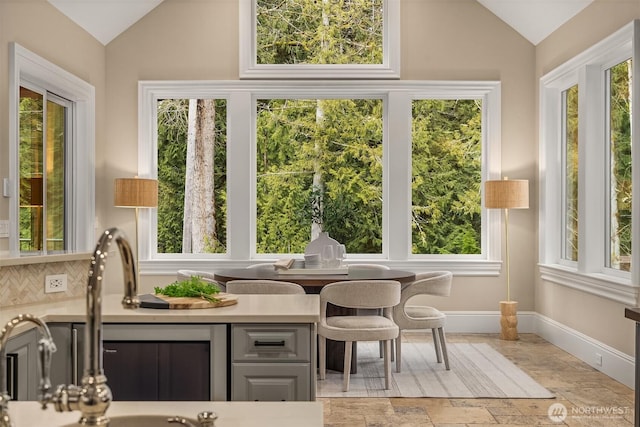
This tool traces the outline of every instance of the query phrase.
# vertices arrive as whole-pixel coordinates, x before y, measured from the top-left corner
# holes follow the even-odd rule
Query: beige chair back
[[[301,285],[294,283],[281,281],[263,280],[235,280],[227,282],[226,287],[227,292],[233,294],[305,294],[305,290]]]
[[[397,305],[400,301],[400,297],[401,287],[399,281],[385,280],[363,280],[359,281],[350,281],[336,282],[325,285],[320,292],[321,308],[321,317],[326,317],[326,305],[329,303],[342,307],[368,309],[373,308],[389,308]]]
[[[452,283],[452,273],[448,271],[436,271],[432,272],[420,273],[416,275],[416,280],[411,283],[402,289],[401,305],[415,295],[428,295],[448,297],[450,294]]]

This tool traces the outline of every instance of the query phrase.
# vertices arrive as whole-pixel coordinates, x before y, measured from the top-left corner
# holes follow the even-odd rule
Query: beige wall
[[[634,355],[634,322],[624,318],[624,305],[599,297],[551,283],[542,282],[537,275],[535,307],[537,312],[627,354]],[[640,3],[636,0],[597,0],[539,44],[536,49],[536,80],[581,52],[608,36],[634,19],[640,18]]]
[[[535,49],[531,44],[474,0],[445,1],[439,0],[403,0],[401,13],[402,45],[402,78],[417,80],[437,79],[446,80],[502,80],[502,104],[503,162],[505,173],[511,177],[534,180],[536,168],[536,152],[534,136],[534,67]],[[238,9],[236,0],[205,2],[197,0],[166,1],[107,46],[107,108],[108,112],[107,145],[100,147],[99,192],[111,194],[113,177],[135,174],[137,165],[137,96],[136,87],[138,80],[173,79],[238,79]],[[514,214],[511,221],[513,230],[512,265],[517,266],[512,273],[512,288],[523,310],[534,310],[534,280],[535,238],[533,234],[536,219],[534,202],[531,209]],[[446,302],[449,308],[457,310],[498,310],[498,301],[505,298],[505,277],[466,278],[456,277],[453,297]],[[124,224],[132,231],[133,213],[110,207],[110,200],[103,199],[97,210],[112,224]],[[149,289],[160,282],[172,281],[173,277],[143,277],[143,289]]]

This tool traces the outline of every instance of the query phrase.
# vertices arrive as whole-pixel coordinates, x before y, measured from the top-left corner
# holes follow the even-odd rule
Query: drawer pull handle
[[[285,345],[285,340],[275,341],[263,341],[255,340],[254,342],[254,346],[257,347],[273,346],[274,347],[284,347]]]

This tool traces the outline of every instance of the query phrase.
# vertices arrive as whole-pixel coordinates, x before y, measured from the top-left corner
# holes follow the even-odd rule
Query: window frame
[[[633,75],[640,75],[640,57],[637,53],[640,48],[640,20],[635,20],[595,45],[540,78],[540,139],[539,164],[540,186],[539,234],[539,254],[541,279],[629,305],[637,305],[640,294],[639,290],[640,268],[640,219],[634,218],[632,229],[632,271],[625,272],[605,267],[606,247],[606,229],[604,176],[607,172],[603,152],[607,147],[605,131],[605,104],[604,75],[608,68],[630,58],[633,62]],[[580,221],[578,225],[578,262],[571,262],[563,259],[562,246],[563,233],[561,219],[564,214],[562,196],[564,189],[562,156],[561,113],[561,93],[570,86],[578,83],[579,144],[578,199],[578,209]],[[633,191],[632,211],[640,213],[640,150],[634,150],[632,154],[633,170]],[[635,119],[632,123],[632,144],[638,146],[640,142],[640,124]],[[640,84],[636,81],[632,89],[632,102],[637,105],[640,100]]]
[[[329,78],[334,79],[400,79],[400,0],[384,0],[383,21],[383,64],[257,64],[256,57],[257,42],[256,37],[256,0],[239,0],[239,79],[300,79],[304,78],[325,79]]]
[[[68,253],[90,252],[95,242],[94,230],[95,214],[95,88],[90,84],[12,41],[10,45],[9,96],[9,187],[10,191],[9,210],[9,224],[11,231],[9,238],[9,251],[11,256],[20,257],[18,228],[19,224],[19,171],[17,166],[19,158],[19,119],[18,115],[20,86],[35,86],[61,97],[71,102],[70,116],[71,127],[69,131],[72,136],[65,155],[66,170],[65,189],[69,198],[66,206],[65,221]],[[46,246],[43,251],[33,255],[47,255]]]
[[[411,167],[411,101],[414,97],[483,98],[483,167],[482,180],[495,179],[501,175],[500,136],[500,83],[495,81],[471,81],[449,82],[427,81],[294,81],[139,81],[139,142],[138,176],[154,179],[157,175],[157,100],[171,98],[227,98],[227,233],[227,254],[157,254],[155,235],[158,214],[152,209],[140,211],[140,270],[157,274],[175,273],[176,268],[224,268],[244,266],[256,261],[273,260],[282,255],[255,253],[255,188],[255,143],[256,99],[291,97],[380,97],[386,100],[383,115],[383,253],[378,256],[350,254],[350,259],[371,259],[398,268],[447,268],[460,274],[475,275],[497,275],[501,265],[501,216],[499,211],[482,209],[483,239],[483,255],[411,255]],[[395,135],[390,143],[390,135]]]

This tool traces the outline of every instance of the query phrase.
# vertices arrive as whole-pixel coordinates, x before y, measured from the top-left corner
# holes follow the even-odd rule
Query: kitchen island
[[[163,398],[161,390],[158,404],[151,401],[156,399],[125,399],[145,402],[134,407],[163,408],[160,414],[194,417],[200,411],[213,409],[222,419],[225,412],[217,407],[234,408],[231,413],[264,420],[268,417],[258,411],[236,410],[242,402],[222,402],[227,400],[242,401],[283,400],[288,402],[274,403],[264,402],[265,411],[275,405],[282,409],[273,411],[283,417],[294,416],[299,407],[293,400],[315,401],[316,375],[316,324],[319,320],[319,297],[315,295],[238,295],[238,304],[208,309],[160,309],[140,308],[136,310],[125,310],[121,304],[122,296],[109,294],[102,297],[102,317],[105,360],[110,357],[107,350],[108,341],[145,344],[149,341],[204,341],[211,352],[207,369],[211,384],[204,399]],[[61,383],[77,383],[82,373],[82,327],[86,318],[86,300],[79,300],[5,308],[0,313],[0,323],[5,323],[20,313],[30,313],[47,322],[54,335],[58,351],[53,357],[52,376],[65,372],[65,379],[52,378],[54,387]],[[105,362],[105,371],[115,399],[106,415],[112,416],[130,407],[128,402],[120,401],[112,385],[118,375],[109,373],[109,368]],[[192,401],[200,409],[186,413],[181,410],[174,414],[166,412],[172,407],[167,401]],[[14,329],[12,338],[25,332],[32,333],[30,324],[21,324]],[[10,414],[15,413],[30,402],[10,402]],[[79,413],[56,414],[65,419],[75,420]],[[189,370],[196,368],[188,354],[185,358]],[[273,425],[295,425],[280,422]],[[67,369],[75,364],[75,372]],[[233,425],[220,422],[215,425]],[[289,404],[294,412],[289,414]],[[314,425],[307,422],[298,425]],[[22,416],[37,416],[26,413]],[[196,406],[183,407],[188,410]],[[128,352],[125,359],[131,359]],[[47,413],[54,415],[50,408]]]

